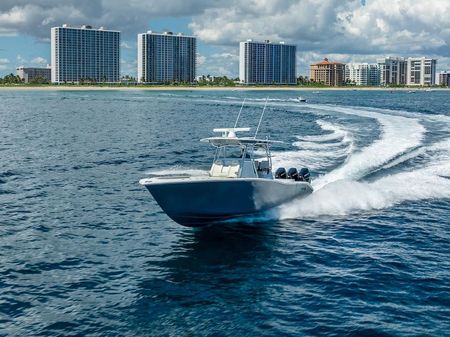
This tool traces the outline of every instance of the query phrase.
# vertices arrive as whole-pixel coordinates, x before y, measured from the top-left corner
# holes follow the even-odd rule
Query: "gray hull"
[[[313,190],[310,184],[305,182],[295,182],[291,180],[279,180],[246,178],[238,179],[175,179],[171,180],[151,179],[143,183],[167,215],[179,224],[191,227],[197,227],[206,225],[210,223],[261,212],[280,205],[295,198],[303,197],[309,195]]]

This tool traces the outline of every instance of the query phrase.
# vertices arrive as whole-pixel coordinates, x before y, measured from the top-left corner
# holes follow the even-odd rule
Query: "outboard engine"
[[[310,176],[310,172],[308,168],[301,168],[298,174],[300,179],[301,180],[309,182],[311,181]]]
[[[287,176],[289,179],[293,179],[297,181],[298,179],[298,173],[296,168],[290,168],[287,173]]]
[[[275,174],[275,178],[280,179],[286,179],[286,169],[282,167],[277,169]]]

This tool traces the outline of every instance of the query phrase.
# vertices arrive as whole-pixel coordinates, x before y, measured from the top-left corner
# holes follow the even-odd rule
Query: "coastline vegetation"
[[[35,78],[26,83],[17,75],[11,73],[0,79],[0,87],[47,87],[51,88],[64,87],[77,87],[122,88],[162,88],[166,89],[175,88],[201,88],[205,89],[210,88],[256,88],[261,89],[265,88],[270,89],[299,89],[303,88],[308,89],[349,89],[353,90],[370,89],[416,89],[429,88],[431,87],[422,87],[402,85],[374,86],[358,86],[353,83],[346,83],[341,86],[328,86],[320,82],[311,81],[307,76],[298,76],[296,84],[286,85],[274,84],[255,84],[249,85],[240,83],[239,78],[229,78],[226,76],[203,76],[199,78],[193,83],[180,82],[164,83],[138,83],[134,77],[127,75],[122,77],[120,82],[116,83],[100,82],[89,79],[82,79],[79,83],[71,82],[60,84],[56,84],[50,83],[47,79],[40,77]],[[447,88],[449,87],[434,84],[431,88]]]

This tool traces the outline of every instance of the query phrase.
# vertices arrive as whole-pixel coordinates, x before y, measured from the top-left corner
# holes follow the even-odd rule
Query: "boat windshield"
[[[215,157],[216,159],[221,158],[243,159],[243,158],[247,159],[251,159],[251,154],[252,150],[247,147],[243,146],[222,146],[217,148]]]

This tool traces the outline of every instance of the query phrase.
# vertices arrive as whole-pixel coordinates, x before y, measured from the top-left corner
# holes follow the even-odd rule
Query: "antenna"
[[[264,114],[267,104],[269,96],[268,98],[267,96],[265,103],[262,114],[261,115],[257,128],[255,133],[254,138],[255,139],[259,130]]]
[[[245,97],[243,102],[242,104],[236,120],[234,127],[235,128],[237,127],[238,121],[240,117],[242,110],[246,100],[246,97]]]

